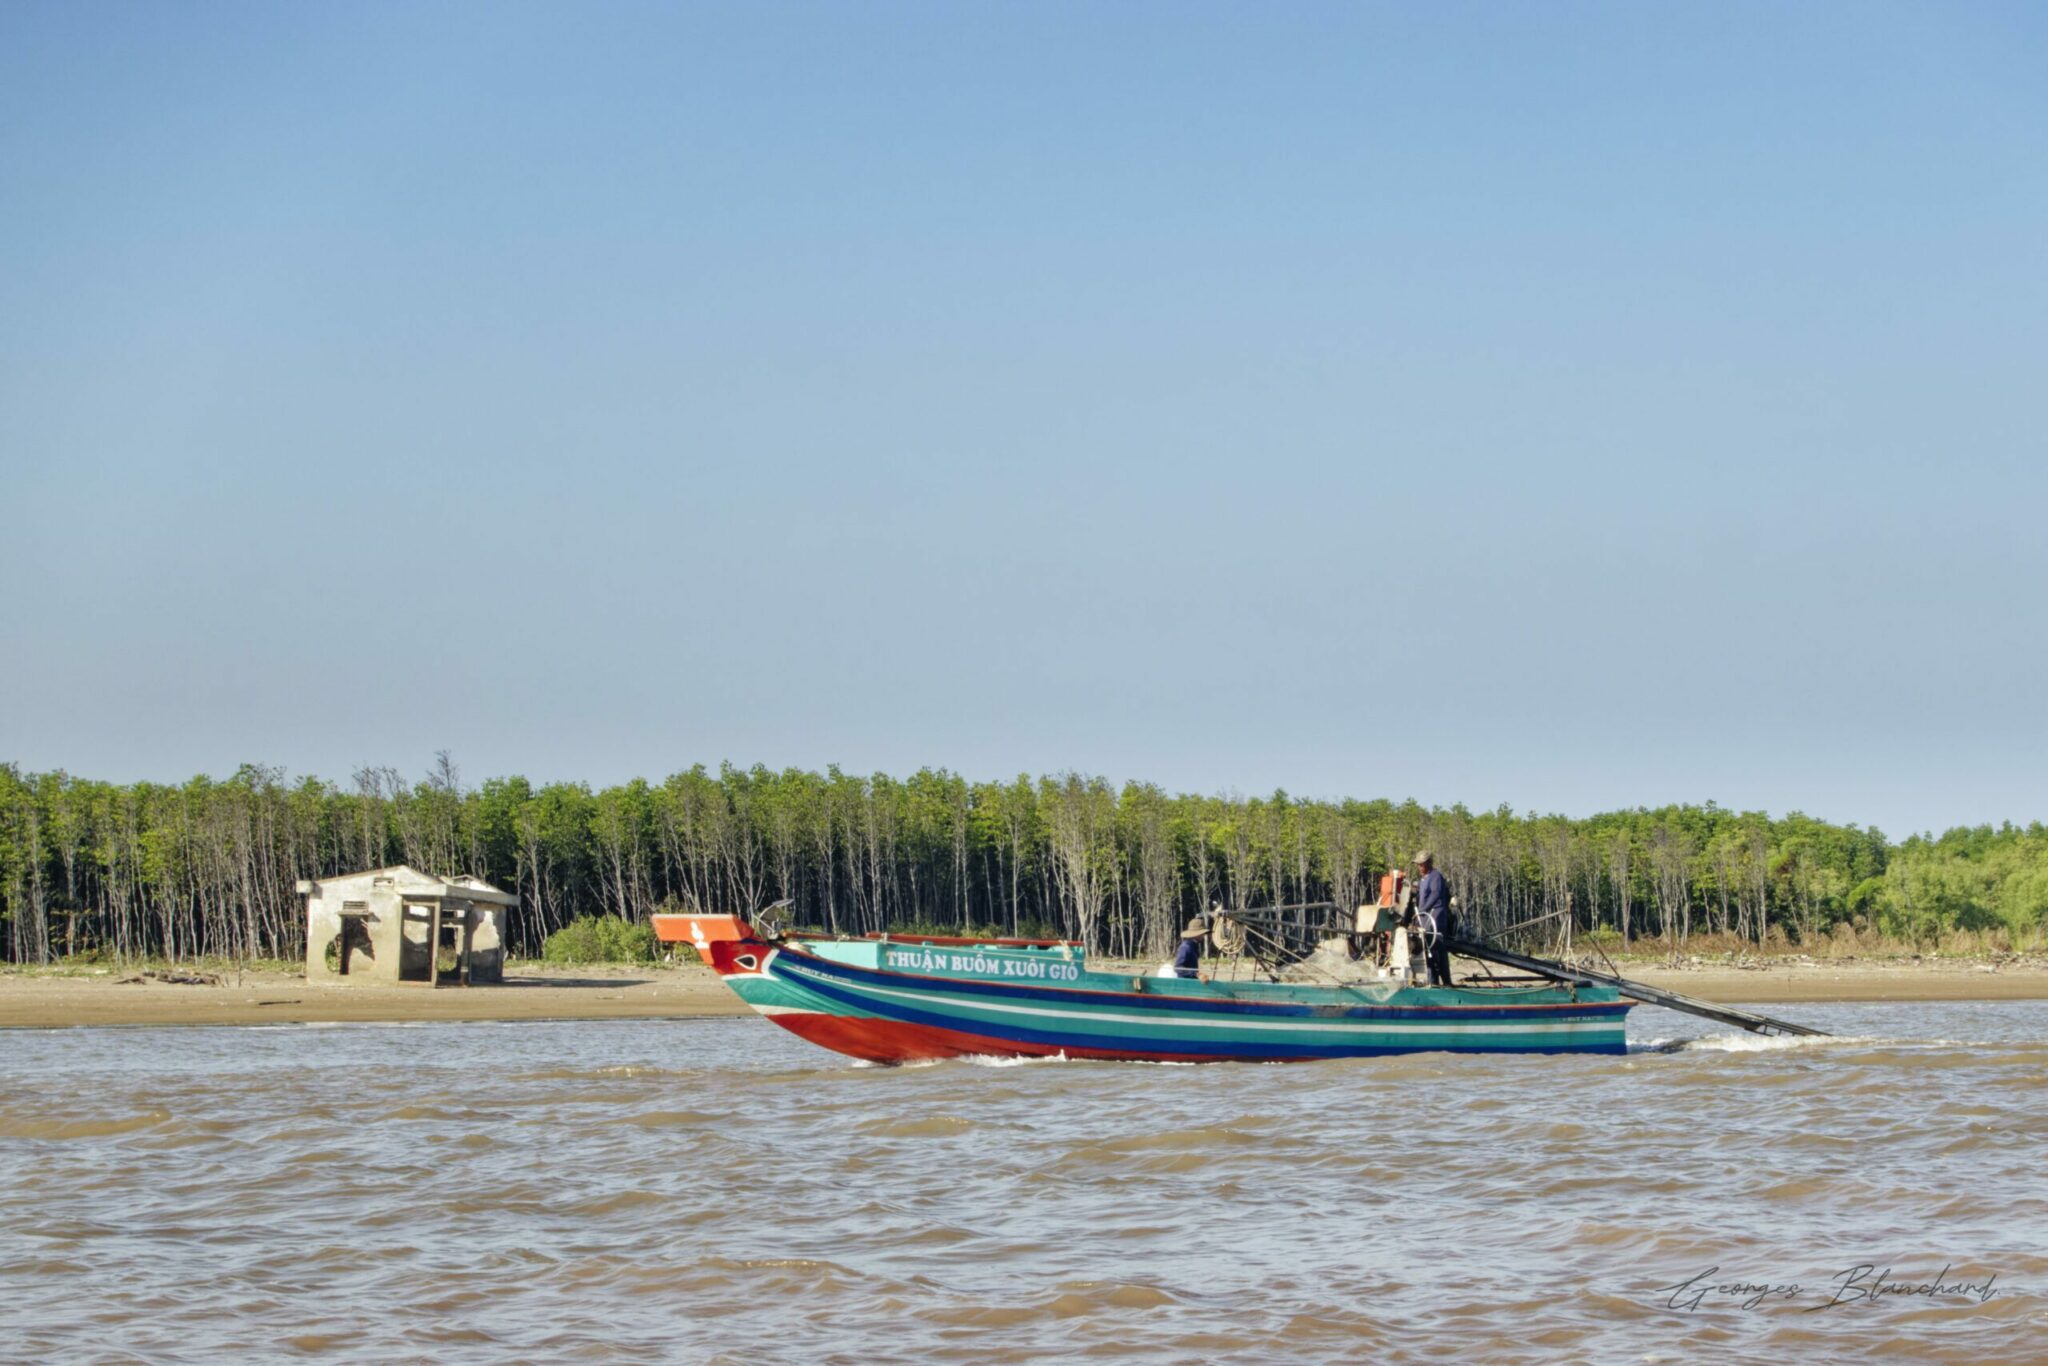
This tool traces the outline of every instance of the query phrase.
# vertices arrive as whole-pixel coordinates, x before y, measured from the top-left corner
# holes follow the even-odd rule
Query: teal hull
[[[1416,988],[1378,982],[1336,987],[1128,977],[1059,964],[1056,982],[1005,980],[1002,960],[993,953],[974,955],[965,975],[890,970],[855,962],[863,955],[799,944],[764,949],[724,975],[737,994],[775,1022],[823,1046],[876,1062],[898,1062],[961,1055],[1042,1056],[1158,1061],[1284,1061],[1422,1052],[1625,1053],[1625,1014],[1635,1004],[1611,988],[1551,987],[1500,989]]]

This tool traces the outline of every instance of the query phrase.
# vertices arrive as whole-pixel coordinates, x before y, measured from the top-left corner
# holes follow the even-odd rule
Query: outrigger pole
[[[1704,1001],[1611,974],[1512,952],[1485,943],[1453,937],[1446,940],[1450,953],[1503,965],[1569,984],[1612,986],[1639,1000],[1730,1024],[1759,1034],[1829,1037],[1824,1031],[1783,1020]]]

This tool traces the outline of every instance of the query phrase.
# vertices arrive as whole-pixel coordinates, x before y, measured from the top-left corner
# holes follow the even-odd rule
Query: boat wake
[[[2000,1045],[1949,1039],[1911,1039],[1875,1036],[1767,1036],[1743,1033],[1679,1039],[1656,1038],[1628,1044],[1629,1054],[1696,1052],[1756,1053],[1837,1048],[1938,1049],[2004,1047]]]

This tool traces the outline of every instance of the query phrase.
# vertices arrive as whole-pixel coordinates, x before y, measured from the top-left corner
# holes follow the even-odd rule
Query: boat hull
[[[798,944],[762,943],[741,925],[697,947],[740,997],[777,1024],[812,1043],[870,1062],[897,1063],[964,1056],[1053,1057],[1163,1062],[1294,1061],[1426,1052],[1625,1053],[1625,1017],[1633,1004],[1610,989],[1543,988],[1513,991],[1412,988],[1383,983],[1322,987],[1160,980],[1083,971],[1069,984],[1048,986],[876,970],[808,953]]]

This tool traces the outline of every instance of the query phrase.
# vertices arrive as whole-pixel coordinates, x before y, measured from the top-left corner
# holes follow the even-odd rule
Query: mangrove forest
[[[1495,929],[1546,916],[1619,945],[1797,946],[1844,934],[1932,945],[1961,931],[2009,948],[2035,945],[2048,914],[2048,827],[1963,828],[1893,844],[1875,829],[1698,804],[1626,810],[1579,818],[1380,800],[1190,795],[1070,772],[991,783],[929,768],[904,777],[725,766],[602,788],[505,776],[468,786],[445,754],[422,780],[371,767],[340,783],[259,766],[175,785],[106,782],[0,764],[0,952],[17,964],[75,957],[291,959],[303,951],[297,880],[405,862],[431,872],[478,874],[523,898],[510,923],[510,950],[532,956],[550,933],[587,914],[640,922],[664,907],[747,912],[787,898],[797,923],[845,933],[909,929],[1076,937],[1117,956],[1159,955],[1197,909],[1368,899],[1382,871],[1429,847],[1477,927]]]

